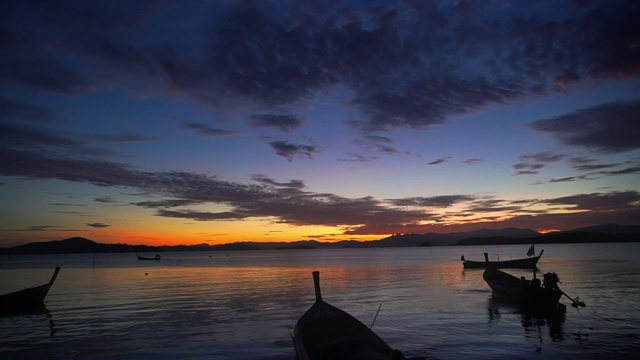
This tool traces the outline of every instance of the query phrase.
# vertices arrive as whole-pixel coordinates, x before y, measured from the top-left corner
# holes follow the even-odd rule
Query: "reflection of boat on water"
[[[467,260],[461,255],[461,260],[465,269],[480,269],[489,267],[502,268],[510,268],[531,269],[535,269],[544,251],[543,249],[538,256],[531,256],[535,254],[533,244],[527,254],[532,257],[516,259],[512,260],[494,261],[489,261],[487,252],[485,255],[485,261],[479,261]]]
[[[532,316],[529,314],[522,314],[521,320],[521,324],[523,328],[529,330],[533,330],[539,334],[545,327],[548,328],[548,336],[554,341],[560,341],[564,340],[564,328],[565,316],[558,316],[548,319],[542,319],[538,317]]]
[[[136,255],[139,261],[140,260],[160,260],[161,258],[159,254],[156,254],[155,257],[147,257],[141,256],[137,254]]]
[[[555,273],[545,273],[543,282],[534,277],[532,280],[526,280],[524,276],[520,278],[499,270],[490,266],[483,272],[483,278],[492,290],[493,298],[500,301],[506,301],[521,306],[525,310],[537,313],[551,315],[561,314],[566,312],[566,306],[558,301],[563,295],[567,295],[558,287],[559,279]],[[570,299],[573,301],[573,306],[584,306],[584,304],[577,299]]]
[[[523,328],[529,330],[524,333],[527,338],[540,340],[545,327],[548,331],[548,336],[554,341],[563,341],[565,338],[564,328],[565,316],[541,317],[527,312],[517,311],[514,312],[514,308],[509,306],[509,304],[498,303],[492,301],[489,306],[488,311],[488,320],[491,324],[500,322],[505,314],[512,316],[519,316],[519,321]]]
[[[18,291],[0,296],[0,315],[6,315],[43,310],[44,308],[44,300],[55,280],[60,270],[60,267],[56,267],[49,283]]]
[[[315,289],[316,301],[301,317],[296,324],[294,332],[294,344],[296,352],[296,358],[300,360],[319,359],[405,359],[401,352],[394,350],[368,327],[349,314],[323,301],[321,294],[319,282],[319,272],[313,271],[313,277]]]

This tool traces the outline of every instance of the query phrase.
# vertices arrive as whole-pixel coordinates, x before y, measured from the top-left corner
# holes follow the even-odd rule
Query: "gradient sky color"
[[[605,223],[640,224],[640,3],[636,1],[283,1],[3,1],[0,9],[0,246],[81,236],[103,243],[156,244],[216,244],[238,241],[371,240],[397,233],[457,232],[486,228],[522,227],[542,231],[570,229]]]

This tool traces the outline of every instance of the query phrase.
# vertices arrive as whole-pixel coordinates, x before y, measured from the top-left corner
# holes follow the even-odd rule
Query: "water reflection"
[[[548,328],[548,334],[550,338],[554,341],[561,341],[565,340],[563,327],[565,320],[564,316],[554,319],[548,319],[540,318],[526,314],[521,314],[521,323],[524,329],[528,332],[532,331],[540,333],[544,330],[542,329]]]
[[[502,318],[502,316],[507,314],[519,317],[519,321],[524,330],[525,339],[530,340],[534,340],[539,342],[538,347],[545,340],[545,335],[555,342],[561,342],[566,339],[563,327],[565,322],[565,314],[552,317],[547,317],[543,315],[527,312],[520,309],[491,299],[488,304],[487,311],[488,320],[489,324],[496,325]]]
[[[50,342],[55,337],[57,332],[56,323],[52,314],[46,307],[43,307],[26,312],[18,313],[0,317],[0,355],[9,350],[20,351],[36,345]]]

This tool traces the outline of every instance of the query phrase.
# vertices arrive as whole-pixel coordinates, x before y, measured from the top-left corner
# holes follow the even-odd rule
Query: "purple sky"
[[[640,3],[636,1],[441,1],[221,1],[199,2],[175,1],[5,1],[0,4],[0,246],[80,236],[103,242],[163,244],[218,243],[246,240],[262,241],[376,239],[395,233],[453,232],[483,228],[523,227],[541,231],[574,228],[611,222],[640,225]]]

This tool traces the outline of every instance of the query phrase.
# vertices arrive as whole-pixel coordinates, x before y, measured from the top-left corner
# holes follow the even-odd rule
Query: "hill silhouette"
[[[367,241],[346,240],[335,242],[321,242],[314,240],[303,240],[291,242],[239,242],[217,245],[200,244],[194,245],[157,246],[118,244],[103,244],[81,237],[74,237],[69,239],[30,243],[9,248],[0,248],[0,255],[35,254],[105,253],[119,253],[128,252],[149,253],[191,251],[202,251],[288,249],[358,248],[385,247],[405,247],[455,245],[480,245],[574,243],[611,242],[640,242],[640,226],[630,225],[604,224],[602,225],[545,234],[541,234],[533,230],[512,228],[502,229],[485,229],[476,231],[444,234],[429,233],[425,234],[396,234],[379,240]]]

